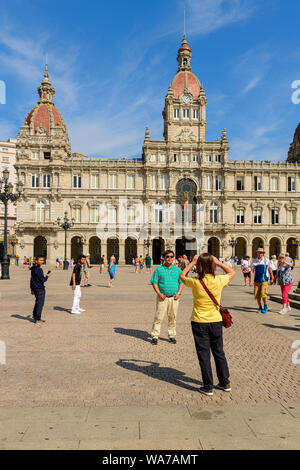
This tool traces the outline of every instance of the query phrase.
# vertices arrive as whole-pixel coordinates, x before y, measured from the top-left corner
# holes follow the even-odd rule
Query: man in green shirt
[[[163,253],[164,263],[155,269],[150,282],[151,282],[157,295],[156,311],[154,321],[151,332],[152,339],[151,344],[157,345],[161,327],[161,324],[166,313],[168,316],[168,335],[170,343],[176,344],[176,318],[178,310],[179,298],[183,289],[184,285],[180,279],[181,269],[173,264],[174,260],[174,253],[172,250],[168,250]]]

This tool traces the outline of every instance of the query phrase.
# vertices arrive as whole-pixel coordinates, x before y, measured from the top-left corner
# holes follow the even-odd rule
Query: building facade
[[[17,179],[15,166],[16,160],[16,145],[17,139],[9,139],[6,141],[0,141],[0,157],[1,167],[0,178],[4,177],[3,176],[3,171],[8,170],[9,172],[9,177],[8,182],[15,185]],[[10,202],[8,205],[8,231],[9,235],[13,235],[15,232],[14,228],[16,221],[16,205]],[[0,259],[3,249],[4,227],[4,205],[2,205],[0,209]],[[8,245],[8,248],[10,255],[13,251],[12,246]]]
[[[300,178],[299,131],[296,132],[287,162],[249,161],[233,161],[228,158],[229,146],[225,129],[213,143],[205,139],[207,99],[202,85],[191,69],[191,49],[185,37],[177,53],[178,69],[168,88],[163,113],[164,141],[152,141],[147,127],[141,159],[122,159],[83,158],[72,152],[66,125],[53,100],[55,91],[50,82],[47,68],[38,91],[39,97],[37,105],[27,114],[17,139],[17,155],[16,168],[18,177],[24,185],[24,193],[17,206],[17,218],[18,254],[22,257],[41,253],[51,262],[64,254],[65,234],[56,221],[66,213],[74,222],[67,234],[67,258],[74,258],[82,251],[91,253],[92,262],[98,262],[101,254],[107,256],[116,255],[120,264],[131,263],[132,256],[149,253],[157,263],[164,248],[173,248],[178,256],[184,252],[191,255],[198,250],[208,250],[217,256],[254,255],[257,247],[263,246],[268,256],[287,250],[296,259],[300,242]],[[189,223],[189,231],[180,233],[177,229],[183,219]],[[200,212],[202,216],[202,231],[197,232]]]

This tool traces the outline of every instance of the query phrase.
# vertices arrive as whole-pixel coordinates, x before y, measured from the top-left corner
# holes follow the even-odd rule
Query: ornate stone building
[[[248,161],[233,161],[228,159],[229,146],[225,129],[213,143],[205,139],[207,99],[202,85],[191,69],[191,50],[184,35],[177,57],[178,70],[169,86],[163,111],[164,129],[164,141],[152,141],[147,127],[141,159],[120,159],[83,158],[72,152],[66,126],[53,101],[55,92],[50,82],[47,68],[40,86],[38,103],[27,115],[18,135],[16,168],[19,178],[24,184],[24,194],[17,207],[18,254],[22,257],[43,253],[51,263],[64,253],[64,233],[56,221],[68,211],[69,218],[74,218],[74,224],[68,232],[68,258],[75,257],[82,251],[91,253],[92,262],[97,262],[101,253],[108,257],[114,253],[121,263],[129,263],[134,255],[144,254],[149,251],[156,263],[165,247],[173,248],[178,256],[185,250],[190,254],[197,249],[208,250],[217,256],[254,254],[258,246],[264,246],[268,256],[287,250],[297,258],[300,229],[299,198],[300,181],[299,126],[289,153],[288,162]],[[195,237],[196,245],[187,242],[194,237],[178,236],[175,229],[187,212],[191,228],[197,224],[197,211],[204,209],[204,239]],[[126,207],[119,204],[119,198],[127,199]],[[177,203],[175,213],[167,211]],[[126,236],[121,232],[125,224],[127,229]],[[167,237],[164,226],[170,228]]]

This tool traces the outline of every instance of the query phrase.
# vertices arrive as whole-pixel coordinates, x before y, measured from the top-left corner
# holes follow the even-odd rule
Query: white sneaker
[[[87,310],[80,308],[79,307],[79,312],[85,312]]]
[[[79,311],[75,311],[71,310],[71,314],[79,314],[82,312]]]
[[[283,309],[278,313],[282,315],[283,315],[287,313],[288,310],[287,309]]]
[[[289,311],[291,311],[292,310],[290,306],[288,306],[286,310]]]

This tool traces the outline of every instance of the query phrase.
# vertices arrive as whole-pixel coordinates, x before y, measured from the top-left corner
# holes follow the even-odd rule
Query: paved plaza
[[[240,268],[231,286],[224,288],[222,302],[231,311],[234,321],[233,327],[224,331],[224,346],[231,374],[232,393],[215,390],[213,398],[201,395],[198,390],[202,383],[189,321],[192,308],[192,294],[190,289],[184,287],[177,323],[177,345],[167,342],[166,318],[157,347],[150,345],[150,334],[155,308],[155,296],[147,273],[134,274],[131,267],[117,267],[117,279],[113,288],[108,289],[108,273],[99,274],[98,266],[91,270],[91,287],[82,289],[81,306],[87,310],[80,315],[71,315],[72,293],[69,283],[71,273],[53,268],[53,274],[47,283],[47,294],[43,317],[47,322],[39,326],[31,322],[33,298],[29,292],[29,268],[11,266],[11,280],[0,282],[1,297],[0,338],[6,344],[6,364],[0,365],[1,388],[0,403],[0,448],[140,449],[287,448],[300,449],[300,365],[292,362],[293,342],[300,339],[300,310],[293,310],[286,316],[279,315],[280,305],[270,301],[270,313],[263,315],[256,314],[256,305],[251,288],[243,286]],[[280,292],[279,286],[271,286],[270,292]],[[294,271],[295,281],[299,279],[299,268]]]

